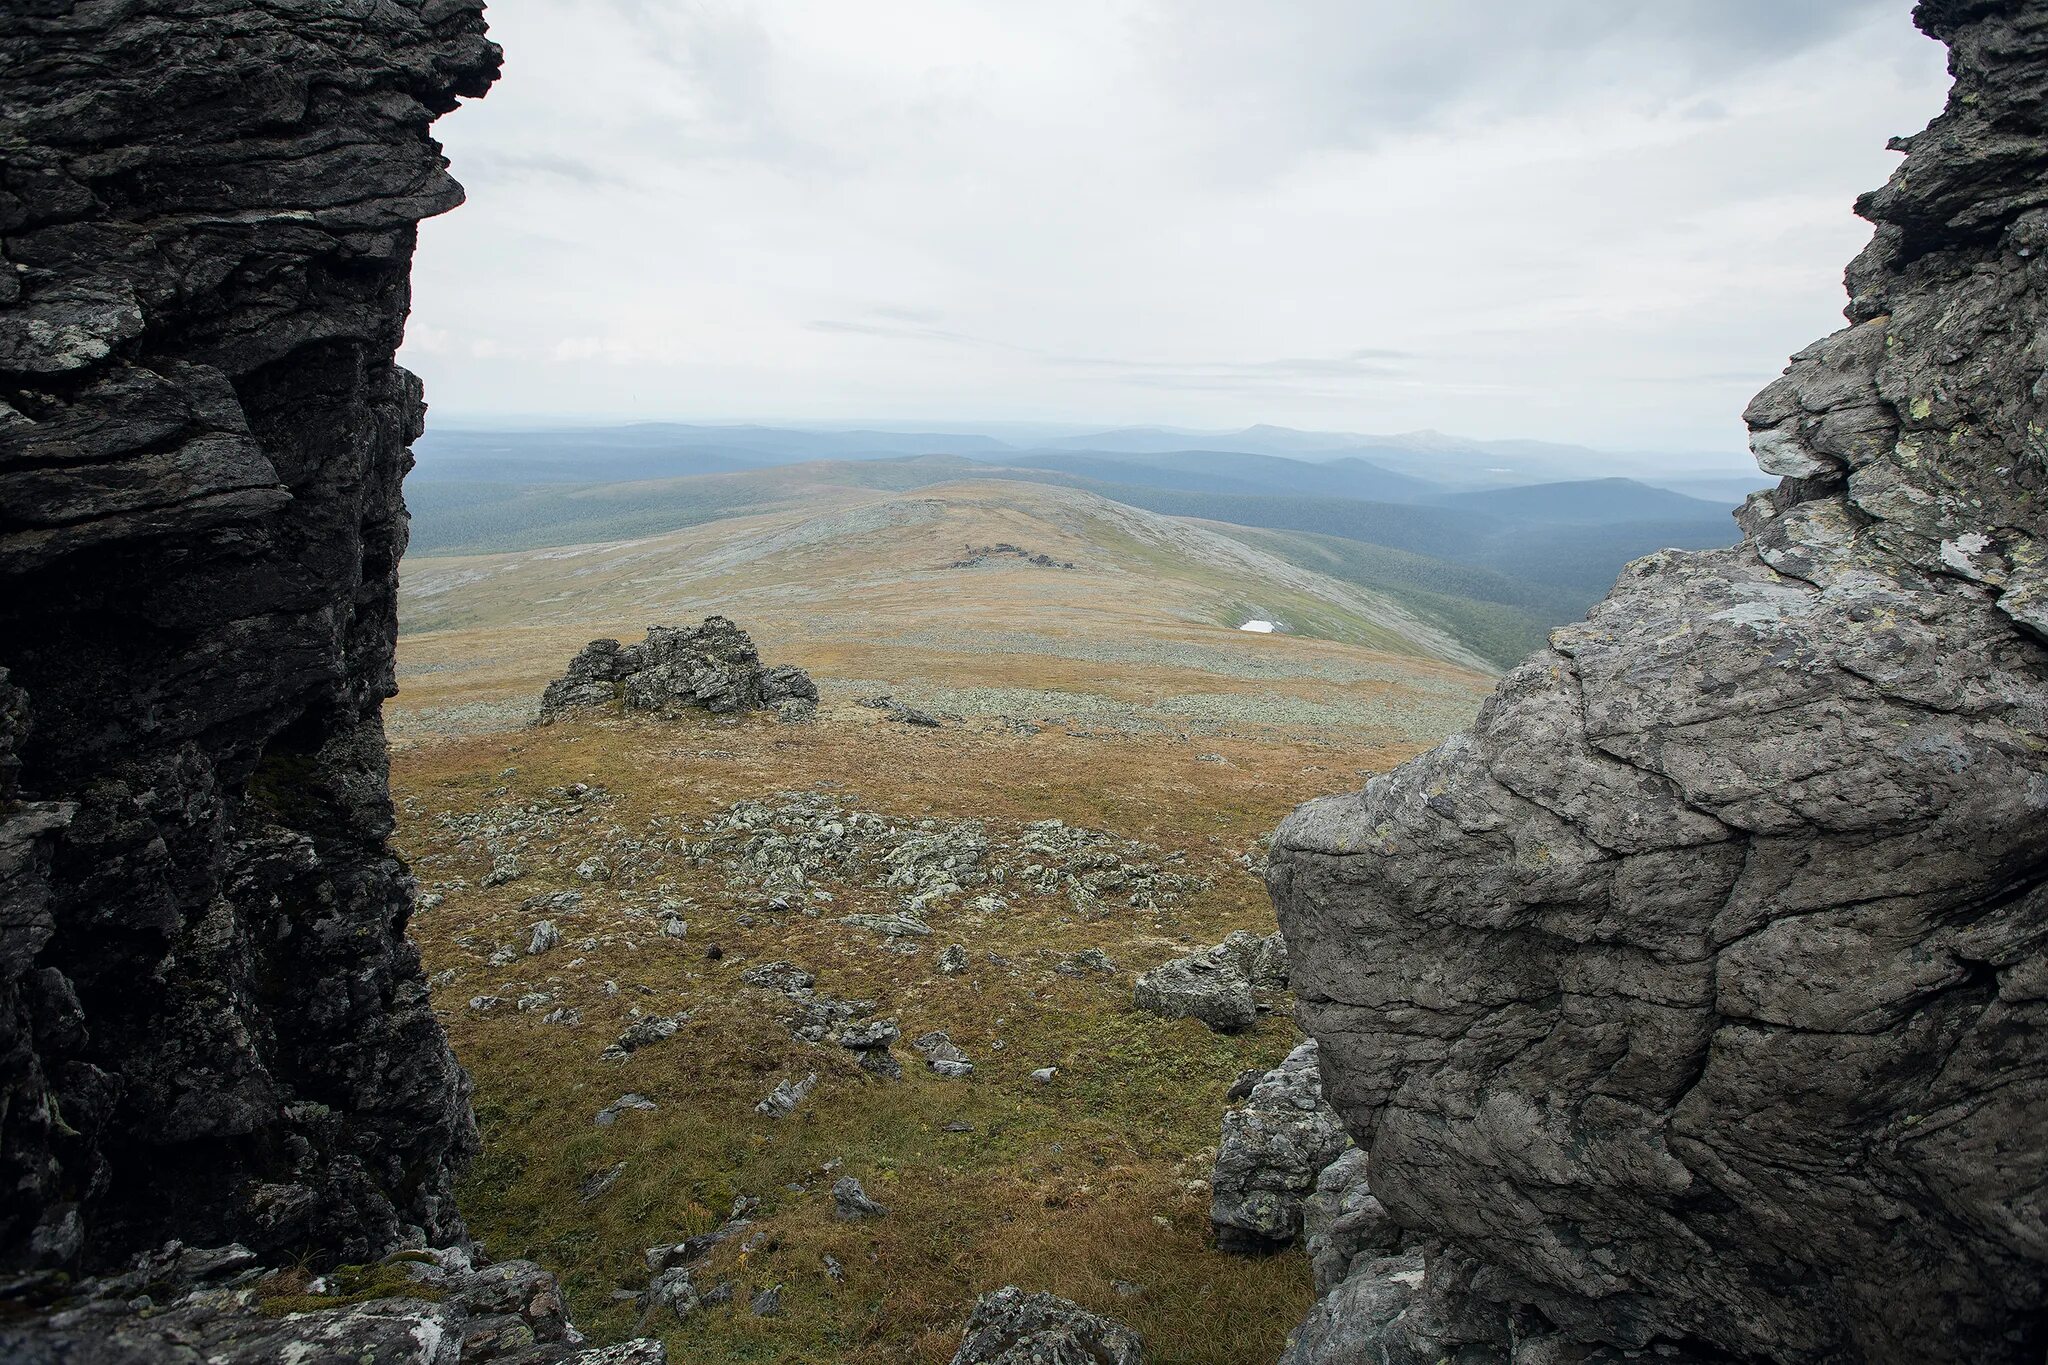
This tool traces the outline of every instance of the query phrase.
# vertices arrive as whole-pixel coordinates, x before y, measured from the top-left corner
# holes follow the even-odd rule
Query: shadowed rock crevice
[[[1801,352],[1746,411],[1759,464],[1785,481],[1742,511],[1744,543],[1723,552],[1657,554],[1628,567],[1609,598],[1504,679],[1470,731],[1351,795],[1305,805],[1281,827],[1268,877],[1291,950],[1300,1020],[1319,1040],[1327,1094],[1369,1155],[1373,1197],[1413,1234],[1443,1246],[1359,1266],[1305,1327],[1290,1361],[1332,1361],[1461,1347],[1473,1361],[1519,1359],[1514,1313],[1533,1313],[1601,1360],[1660,1343],[1769,1361],[2038,1361],[2048,1263],[2041,1190],[2048,1143],[2048,616],[2048,448],[2048,9],[2011,0],[1920,5],[1919,24],[1950,44],[1954,94],[1888,185],[1858,202],[1877,233],[1848,271],[1850,327]],[[1499,1333],[1448,1332],[1446,1313],[1505,1313]]]

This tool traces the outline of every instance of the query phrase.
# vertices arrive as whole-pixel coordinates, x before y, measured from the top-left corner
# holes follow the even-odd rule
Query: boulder
[[[1139,1008],[1167,1018],[1194,1018],[1220,1032],[1236,1032],[1249,1026],[1257,1016],[1251,984],[1233,965],[1212,961],[1206,953],[1170,960],[1138,977],[1133,987],[1133,1003]]]
[[[1143,1365],[1145,1357],[1142,1339],[1123,1325],[1047,1293],[1026,1293],[1012,1285],[982,1296],[973,1309],[963,1338],[951,1365]]]
[[[764,666],[748,634],[724,616],[711,616],[697,627],[650,626],[644,641],[627,647],[612,639],[594,640],[572,659],[564,676],[548,684],[540,702],[539,723],[548,724],[569,712],[621,702],[624,709],[671,717],[693,710],[722,714],[774,708],[786,719],[803,719],[815,711],[818,690],[803,670],[790,666]]]
[[[1626,568],[1610,597],[1504,678],[1470,730],[1350,795],[1309,802],[1276,835],[1267,877],[1290,948],[1299,1022],[1321,1042],[1328,1097],[1369,1152],[1372,1193],[1399,1222],[1477,1257],[1476,1281],[1512,1311],[1535,1310],[1585,1343],[1632,1351],[1686,1341],[1781,1365],[1969,1360],[1981,1365],[2037,1365],[2048,1346],[2048,1254],[2040,1192],[2048,1154],[2048,700],[2048,386],[2042,385],[2048,294],[2048,8],[2018,0],[1923,0],[1915,19],[1949,46],[1954,92],[1887,185],[1858,202],[1877,232],[1848,271],[1850,326],[1799,353],[1745,413],[1759,463],[1785,480],[1747,503],[1733,549],[1653,555]]]

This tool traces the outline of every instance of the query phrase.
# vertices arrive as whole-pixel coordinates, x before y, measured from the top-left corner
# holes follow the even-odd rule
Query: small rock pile
[[[1136,1006],[1167,1018],[1194,1017],[1219,1032],[1234,1032],[1249,1026],[1261,1011],[1272,1008],[1259,997],[1285,989],[1288,982],[1287,948],[1278,932],[1261,938],[1242,930],[1233,932],[1220,944],[1164,963],[1137,977],[1132,998]]]
[[[650,626],[644,641],[628,647],[613,639],[594,640],[572,659],[564,676],[548,684],[540,704],[538,723],[548,724],[570,711],[622,702],[626,709],[670,717],[689,709],[722,714],[773,708],[783,720],[804,720],[815,714],[818,691],[806,672],[793,666],[763,666],[756,648],[746,632],[724,616],[712,616],[696,627]]]

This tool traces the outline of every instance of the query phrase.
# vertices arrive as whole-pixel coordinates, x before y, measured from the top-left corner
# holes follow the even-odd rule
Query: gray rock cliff
[[[1443,1241],[1426,1278],[1395,1266],[1352,1292],[1374,1320],[1341,1352],[1289,1359],[1406,1359],[1430,1342],[1475,1340],[1437,1327],[1404,1338],[1411,1290],[1506,1324],[1458,1359],[1514,1361],[1522,1327],[1621,1352],[1652,1345],[1776,1362],[2041,1361],[2048,1287],[2048,313],[2048,5],[2020,0],[1922,0],[1916,22],[1949,45],[1954,92],[1886,186],[1858,202],[1877,233],[1848,271],[1850,326],[1802,352],[1746,412],[1759,464],[1785,481],[1740,514],[1746,539],[1728,551],[1658,554],[1630,566],[1607,599],[1505,678],[1470,730],[1353,794],[1306,804],[1280,828],[1268,878],[1291,953],[1300,1022],[1319,1040],[1327,1094],[1369,1154],[1373,1194],[1403,1226]]]
[[[405,935],[412,882],[391,848],[381,701],[393,691],[395,573],[407,532],[400,486],[424,412],[418,381],[392,363],[407,311],[415,222],[461,202],[428,125],[490,84],[499,65],[476,0],[262,0],[29,0],[0,8],[0,1265],[18,1269],[110,1270],[170,1238],[323,1262],[368,1260],[408,1240],[460,1241],[450,1184],[475,1139],[466,1094]]]

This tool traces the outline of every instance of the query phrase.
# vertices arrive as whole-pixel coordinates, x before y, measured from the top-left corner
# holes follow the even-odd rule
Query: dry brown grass
[[[1008,1282],[1061,1294],[1126,1321],[1146,1336],[1157,1363],[1270,1360],[1310,1299],[1306,1267],[1297,1255],[1248,1262],[1209,1247],[1203,1178],[1228,1085],[1244,1067],[1274,1062],[1297,1036],[1283,1013],[1234,1038],[1133,1011],[1128,990],[1135,971],[1236,928],[1271,929],[1263,888],[1233,861],[1299,799],[1351,786],[1413,750],[1341,737],[1312,741],[1021,736],[990,729],[911,730],[844,706],[814,725],[604,720],[415,746],[394,761],[405,847],[425,884],[450,883],[446,902],[413,924],[429,971],[456,970],[435,998],[459,1054],[475,1077],[486,1152],[463,1193],[472,1228],[500,1255],[528,1255],[562,1274],[579,1322],[607,1336],[631,1331],[636,1314],[610,1294],[646,1283],[642,1248],[712,1226],[737,1193],[757,1195],[772,1242],[748,1257],[723,1247],[700,1280],[734,1279],[737,1306],[703,1312],[667,1334],[677,1358],[757,1361],[946,1361],[974,1295]],[[935,935],[914,958],[889,953],[833,916],[898,907],[892,895],[838,886],[823,918],[759,913],[759,897],[727,886],[719,870],[663,858],[612,882],[582,885],[569,869],[606,828],[636,837],[661,818],[695,822],[718,805],[824,782],[887,814],[1016,823],[1054,817],[1179,850],[1215,887],[1172,909],[1080,916],[1062,898],[1028,898],[1001,915],[934,909]],[[777,957],[805,964],[829,995],[872,999],[911,1036],[946,1028],[978,1065],[966,1082],[932,1076],[904,1046],[905,1080],[882,1083],[861,1072],[848,1052],[791,1041],[764,993],[738,984],[744,965]],[[489,859],[453,837],[438,817],[536,798],[575,781],[608,788],[557,844],[534,843],[527,878],[489,891],[476,886]],[[555,917],[569,942],[543,957],[492,970],[473,947],[524,940],[523,897],[570,885],[587,892],[582,908]],[[694,1016],[676,1036],[619,1064],[596,1059],[634,1007]],[[584,1011],[580,1027],[544,1026],[539,1011],[471,1013],[467,997],[541,989]],[[828,1186],[841,1171],[858,1175],[891,1216],[857,1225],[833,1221]],[[816,1070],[822,1083],[796,1115],[778,1123],[751,1110],[775,1078]],[[635,913],[658,894],[690,898],[688,939],[662,939]],[[1114,981],[1056,976],[1053,954],[1100,946],[1123,970]],[[599,1129],[593,1112],[630,1089],[661,1104]],[[973,950],[974,967],[953,979],[932,972],[931,953],[956,940]],[[744,1311],[748,1291],[783,1283],[784,1316],[760,1321]],[[583,1203],[578,1183],[623,1159],[628,1168],[607,1194]],[[1044,1064],[1062,1068],[1050,1087],[1027,1077]],[[824,1275],[826,1254],[845,1266],[844,1284]]]

